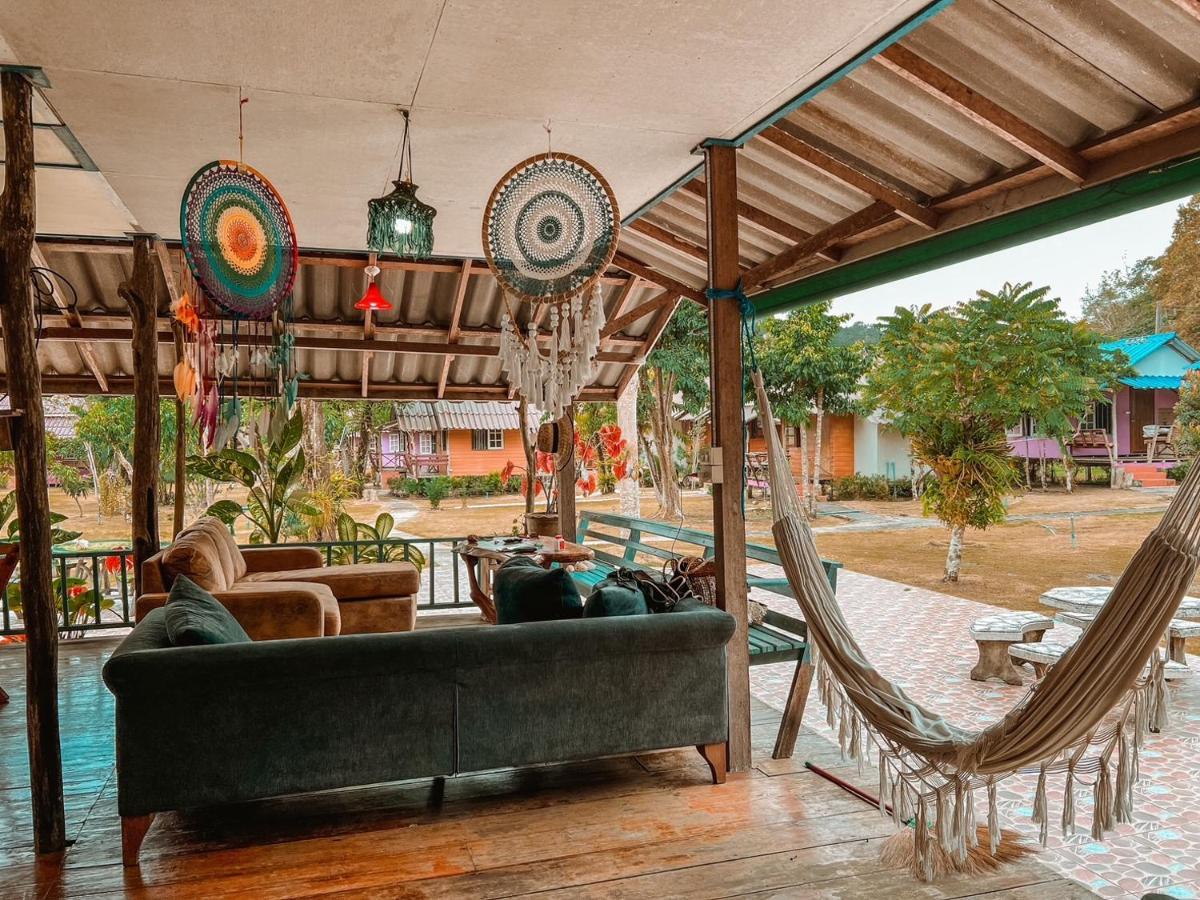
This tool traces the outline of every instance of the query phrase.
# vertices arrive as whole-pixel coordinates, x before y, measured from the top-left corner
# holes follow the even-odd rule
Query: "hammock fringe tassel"
[[[1132,818],[1139,753],[1146,733],[1160,731],[1167,723],[1167,695],[1160,643],[1200,564],[1200,466],[1193,466],[1161,520],[1134,555],[1092,626],[1004,717],[978,732],[960,728],[917,702],[875,669],[859,646],[828,583],[778,435],[769,428],[766,433],[775,540],[789,583],[803,614],[814,653],[818,695],[843,753],[861,761],[872,743],[877,747],[881,811],[889,797],[896,826],[908,825],[889,843],[884,855],[928,881],[947,871],[984,871],[1029,852],[1029,846],[1001,828],[996,793],[1000,781],[1018,774],[1037,778],[1031,815],[1044,846],[1048,835],[1050,778],[1063,779],[1062,831],[1070,835],[1076,828],[1076,791],[1091,788],[1093,811],[1090,833],[1096,841]],[[752,371],[761,422],[773,419],[759,371]],[[986,825],[976,825],[975,791],[985,791],[988,804]]]

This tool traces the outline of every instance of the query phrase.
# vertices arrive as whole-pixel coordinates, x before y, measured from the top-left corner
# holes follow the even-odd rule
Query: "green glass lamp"
[[[405,122],[400,155],[401,162],[397,180],[393,181],[394,189],[385,196],[368,200],[368,224],[367,245],[369,249],[379,253],[389,253],[414,259],[429,258],[433,251],[433,234],[432,223],[437,211],[423,202],[416,195],[418,188],[411,180],[412,163],[409,136],[409,112],[403,110]],[[406,160],[409,177],[405,177]]]

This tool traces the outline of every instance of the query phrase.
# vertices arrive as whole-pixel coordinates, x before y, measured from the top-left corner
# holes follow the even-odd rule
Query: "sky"
[[[833,302],[834,313],[851,313],[857,321],[873,321],[881,315],[890,314],[896,306],[911,306],[928,302],[940,308],[972,297],[977,289],[997,290],[1005,281],[1031,281],[1035,287],[1050,285],[1051,295],[1059,297],[1065,312],[1072,320],[1080,316],[1082,296],[1089,285],[1097,285],[1102,273],[1150,255],[1159,255],[1168,245],[1177,210],[1184,198],[952,265],[842,296]]]

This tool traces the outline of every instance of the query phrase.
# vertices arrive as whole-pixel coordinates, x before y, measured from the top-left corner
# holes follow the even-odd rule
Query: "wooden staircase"
[[[1141,487],[1166,487],[1173,486],[1177,483],[1166,475],[1166,470],[1153,464],[1145,463],[1122,463],[1121,466],[1131,479],[1135,480]]]

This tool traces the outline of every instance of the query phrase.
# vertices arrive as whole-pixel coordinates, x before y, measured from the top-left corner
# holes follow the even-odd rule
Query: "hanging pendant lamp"
[[[409,112],[403,109],[404,129],[400,151],[400,169],[392,191],[385,196],[368,201],[368,223],[367,246],[373,251],[417,259],[431,257],[433,250],[433,237],[432,222],[437,210],[418,199],[416,195],[418,188],[411,180],[412,172],[411,147],[409,137]]]
[[[355,309],[365,311],[387,311],[393,309],[393,306],[382,293],[375,279],[380,273],[379,267],[375,265],[368,265],[365,270],[369,279],[368,286],[365,293],[355,305]]]

